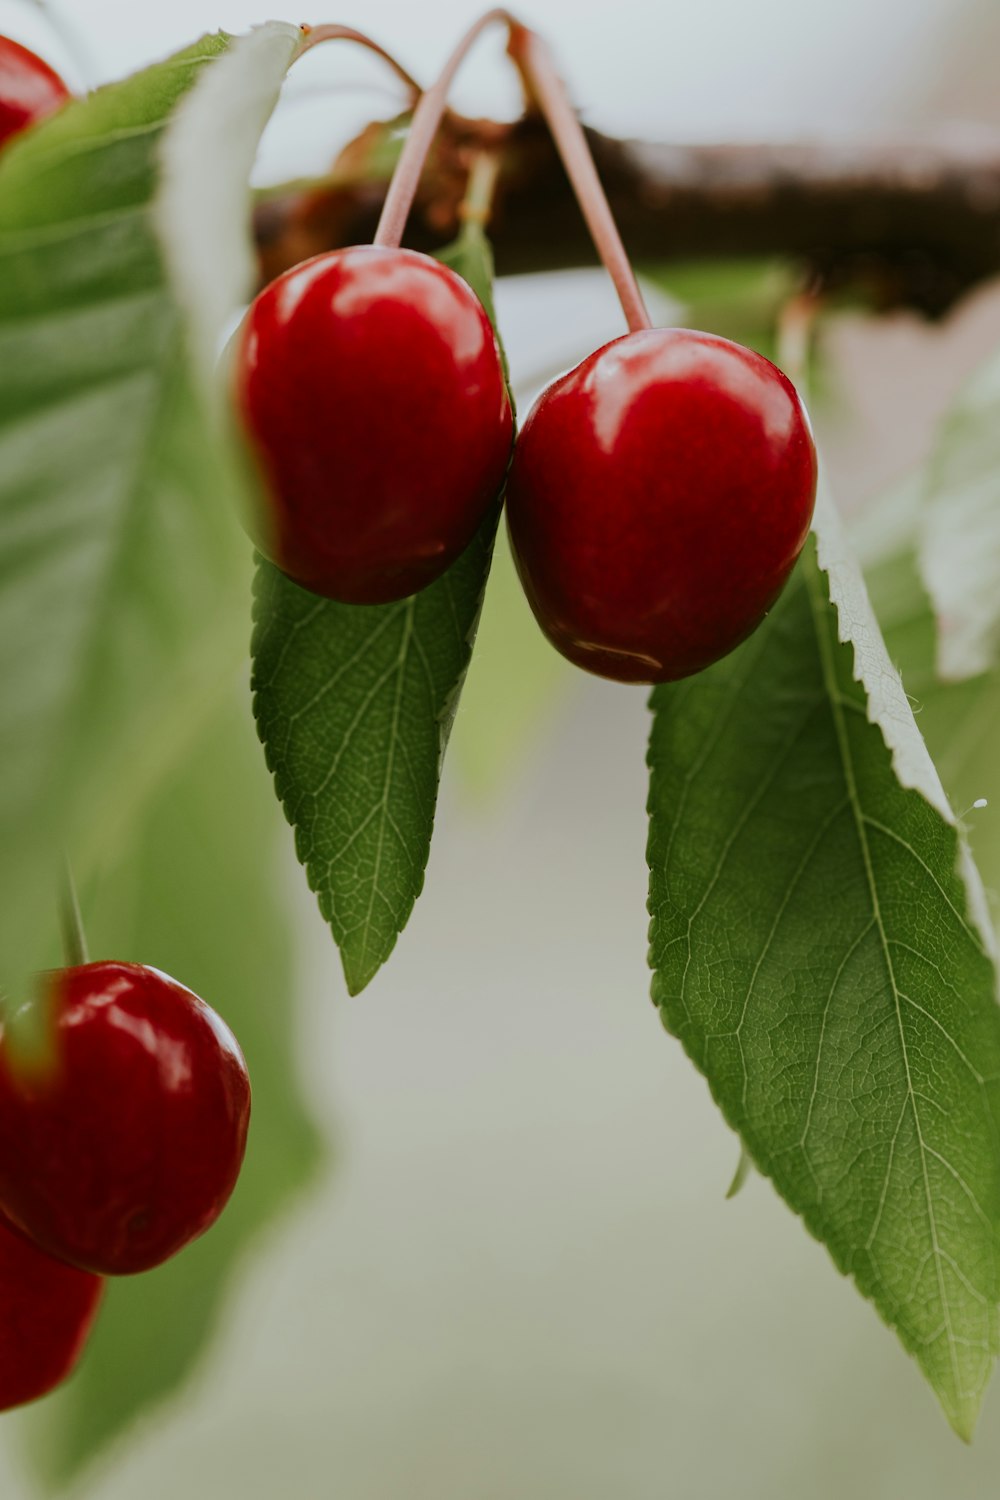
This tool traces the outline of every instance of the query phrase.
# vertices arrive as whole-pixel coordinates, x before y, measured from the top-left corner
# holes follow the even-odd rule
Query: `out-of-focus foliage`
[[[787,262],[770,259],[648,265],[642,267],[643,276],[682,305],[684,325],[704,329],[745,344],[773,360],[775,353],[775,330],[781,309],[797,288],[796,270]]]
[[[920,517],[919,566],[936,610],[939,636],[937,665],[941,676],[952,681],[973,677],[1000,665],[1000,358],[994,355],[967,384],[946,419],[927,469],[925,498]]]
[[[254,1092],[254,1118],[245,1173],[229,1208],[211,1234],[160,1271],[113,1284],[80,1374],[29,1421],[34,1468],[52,1485],[68,1480],[140,1413],[168,1394],[193,1370],[212,1333],[230,1276],[257,1232],[288,1204],[316,1169],[320,1144],[297,1092],[294,1064],[294,966],[282,893],[281,823],[254,738],[246,690],[238,702],[231,685],[247,652],[251,554],[237,519],[238,478],[191,355],[198,341],[182,325],[181,302],[168,278],[155,215],[163,142],[178,105],[227,55],[228,39],[218,35],[145,72],[72,105],[5,151],[0,166],[0,883],[0,980],[16,996],[22,973],[55,961],[55,878],[64,846],[84,880],[94,953],[161,966],[205,996],[231,1023],[247,1052]]]
[[[164,64],[73,104],[5,150],[0,161],[0,765],[0,984],[19,994],[24,974],[53,957],[53,888],[60,846],[71,846],[81,869],[90,867],[124,826],[185,742],[222,676],[241,658],[248,551],[235,518],[231,486],[192,385],[177,309],[168,289],[151,219],[159,141],[173,108],[227,44],[217,36]]]
[[[1000,665],[961,680],[942,680],[935,667],[938,642],[934,611],[921,580],[917,557],[918,527],[924,493],[920,475],[871,510],[858,529],[858,540],[866,560],[866,578],[891,657],[900,670],[920,728],[956,810],[967,822],[969,840],[982,875],[995,922],[1000,914],[1000,721]]]

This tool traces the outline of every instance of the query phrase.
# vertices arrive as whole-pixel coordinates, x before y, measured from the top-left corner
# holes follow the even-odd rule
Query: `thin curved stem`
[[[398,247],[414,200],[425,161],[446,109],[448,95],[455,76],[470,50],[484,30],[498,21],[512,27],[517,23],[505,9],[493,9],[483,15],[462,37],[447,60],[438,79],[421,97],[388,190],[374,238],[375,245]]]
[[[650,328],[651,320],[601,182],[581,123],[570,101],[566,86],[557,71],[549,47],[540,35],[514,21],[511,26],[508,50],[547,122],[595,246],[612,279],[630,331],[634,332]]]
[[[354,42],[369,50],[385,62],[405,86],[413,103],[420,99],[422,91],[420,86],[396,58],[368,35],[351,27],[335,24],[326,24],[316,26],[302,25],[303,40],[295,56],[296,61],[313,48],[325,42],[341,40]]]
[[[600,258],[611,276],[631,332],[651,327],[651,321],[598,175],[583,130],[545,42],[506,10],[498,7],[484,14],[463,36],[448,59],[437,81],[421,98],[386,197],[374,240],[377,245],[399,246],[423,167],[447,106],[447,98],[456,73],[482,32],[496,22],[508,26],[508,53],[519,70],[530,100],[536,103],[547,122]]]

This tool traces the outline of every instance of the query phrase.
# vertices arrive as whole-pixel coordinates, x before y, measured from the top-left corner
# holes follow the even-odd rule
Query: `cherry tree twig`
[[[660,264],[696,259],[777,256],[794,260],[825,290],[848,290],[876,309],[905,307],[935,318],[947,312],[962,296],[1000,273],[1000,131],[917,139],[799,144],[683,145],[622,141],[588,129],[587,137],[618,225],[635,261]],[[446,116],[440,145],[457,142],[469,148],[478,132],[503,149],[503,164],[491,234],[499,274],[561,269],[595,262],[594,251],[544,121],[531,114],[510,127]],[[381,207],[385,185],[373,179],[338,187],[325,205],[314,194],[307,226],[297,220],[297,201],[276,199],[261,206],[255,224],[270,276],[287,264],[281,238],[295,225],[295,256],[371,239]],[[408,222],[407,241],[418,249],[433,250],[453,236],[455,224],[442,209],[438,182],[428,181]]]
[[[511,25],[508,52],[517,64],[550,129],[592,240],[615,285],[630,332],[650,328],[651,321],[613,214],[603,187],[584,131],[556,69],[547,44],[538,34],[515,22]]]

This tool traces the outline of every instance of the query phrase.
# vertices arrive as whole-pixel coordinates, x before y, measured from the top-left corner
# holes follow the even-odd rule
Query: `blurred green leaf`
[[[919,548],[920,568],[938,617],[938,668],[941,676],[952,680],[973,677],[1000,663],[1000,357],[994,356],[969,381],[943,422],[926,474],[926,490]]]
[[[208,1346],[233,1279],[263,1228],[288,1206],[315,1174],[321,1153],[319,1138],[302,1102],[294,1065],[296,969],[287,900],[282,827],[243,694],[229,694],[185,759],[165,780],[120,860],[89,892],[85,912],[92,955],[146,963],[163,969],[204,997],[232,1026],[246,1054],[254,1092],[247,1160],[234,1196],[215,1228],[173,1260],[150,1274],[111,1281],[101,1318],[78,1373],[68,1385],[32,1413],[26,1424],[32,1468],[49,1487],[62,1486],[90,1464],[135,1418],[172,1394],[191,1373]]]
[[[282,22],[268,22],[230,40],[226,53],[200,77],[171,118],[160,149],[160,180],[155,209],[155,225],[172,294],[182,315],[186,345],[217,446],[239,478],[240,497],[249,502],[253,494],[242,495],[242,488],[253,486],[256,466],[245,464],[220,352],[257,286],[259,268],[251,231],[252,197],[249,182],[263,132],[276,105],[286,74],[303,42],[302,28]]]
[[[442,761],[471,654],[491,559],[496,518],[491,516],[466,552],[435,584],[406,600],[381,606],[354,606],[323,599],[304,591],[267,562],[259,563],[256,588],[253,689],[258,728],[279,797],[296,835],[296,851],[339,948],[349,992],[360,993],[389,956],[422,888],[432,833]],[[487,300],[491,270],[490,248],[480,229],[470,225],[443,257]]]
[[[48,959],[54,934],[53,872],[61,844],[73,845],[84,872],[119,834],[149,789],[181,750],[220,679],[243,654],[241,611],[249,559],[233,511],[231,481],[193,389],[175,302],[168,291],[151,217],[160,138],[173,110],[205,68],[225,51],[228,39],[217,35],[156,67],[72,104],[5,150],[0,161],[0,765],[0,981],[16,991],[24,973]]]
[[[669,263],[661,265],[644,265],[641,269],[643,276],[684,307],[684,321],[691,327],[704,329],[743,343],[772,359],[775,355],[775,331],[782,308],[798,288],[796,268],[788,262],[771,259],[749,259]]]
[[[858,574],[822,519],[819,560],[811,544],[781,602],[750,641],[703,675],[653,692],[649,850],[653,994],[666,1026],[679,1037],[754,1160],[915,1355],[956,1431],[969,1438],[996,1357],[1000,1259],[1000,1013],[978,882],[878,635]]]
[[[891,658],[900,671],[920,728],[954,805],[967,820],[969,841],[987,889],[994,923],[1000,909],[1000,665],[962,680],[942,681],[936,671],[937,629],[934,612],[920,576],[916,552],[922,490],[917,481],[877,505],[863,518],[861,535],[866,554],[866,579]],[[989,806],[974,809],[973,805],[984,798]]]

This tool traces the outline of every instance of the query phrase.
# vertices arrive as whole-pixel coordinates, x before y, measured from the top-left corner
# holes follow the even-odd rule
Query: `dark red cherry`
[[[807,416],[791,383],[772,363],[748,349],[717,336],[680,329],[653,329],[627,335],[604,346],[546,389],[531,412],[518,440],[507,489],[508,521],[513,550],[528,599],[544,632],[567,658],[595,673],[626,682],[667,682],[696,672],[730,652],[756,628],[781,591],[807,537],[815,499],[816,457]]]
[[[11,39],[0,36],[0,144],[53,112],[71,96],[69,90],[55,71],[31,51]]]
[[[0,1221],[0,1412],[42,1397],[70,1376],[84,1347],[98,1309],[104,1285],[103,1279],[57,1261]]]
[[[199,997],[158,970],[132,964],[101,961],[44,975],[49,1043],[44,1064],[16,1066],[8,1036],[0,1033],[0,1212],[45,1251],[82,1269],[110,1275],[142,1271],[161,1263],[211,1226],[232,1194],[243,1160],[250,1110],[250,1088],[243,1056],[229,1029]]]
[[[350,603],[381,603],[411,595],[437,578],[465,549],[498,496],[509,458],[513,420],[497,343],[485,311],[470,287],[446,266],[416,252],[367,245],[330,252],[292,268],[262,290],[249,311],[237,349],[236,399],[263,468],[269,504],[257,527],[260,549],[294,580],[316,593]]]

